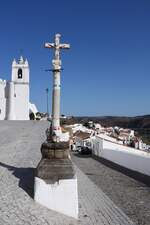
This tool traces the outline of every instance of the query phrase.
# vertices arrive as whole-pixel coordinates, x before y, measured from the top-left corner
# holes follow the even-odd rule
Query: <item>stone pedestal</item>
[[[73,166],[71,161],[69,157],[69,142],[44,142],[41,147],[42,158],[38,165],[36,169],[34,189],[34,197],[35,201],[36,201],[50,209],[57,211],[71,217],[78,218],[78,199],[77,184],[77,180]]]

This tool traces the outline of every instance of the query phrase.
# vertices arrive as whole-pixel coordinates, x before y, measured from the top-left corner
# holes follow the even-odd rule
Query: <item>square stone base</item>
[[[70,159],[42,159],[39,164],[36,171],[34,183],[34,197],[35,201],[48,208],[64,214],[68,216],[72,217],[76,219],[78,218],[78,197],[77,184],[77,180],[73,167],[72,163]]]
[[[64,180],[60,180],[60,181],[53,184],[48,184],[43,180],[37,177],[35,177],[34,190],[34,197],[35,201],[48,208],[64,214],[73,218],[78,219],[78,201],[77,184],[77,180],[76,178]]]

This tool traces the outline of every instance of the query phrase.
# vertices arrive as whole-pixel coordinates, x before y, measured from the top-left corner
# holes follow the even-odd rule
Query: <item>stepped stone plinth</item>
[[[77,179],[75,171],[71,160],[69,156],[69,142],[61,142],[57,143],[49,142],[44,142],[41,147],[42,158],[38,165],[36,169],[35,178],[34,197],[35,201],[36,201],[48,208],[67,215],[73,217],[77,219],[78,217],[78,200],[77,183]]]

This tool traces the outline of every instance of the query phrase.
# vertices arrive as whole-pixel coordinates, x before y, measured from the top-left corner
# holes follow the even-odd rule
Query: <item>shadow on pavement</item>
[[[110,161],[103,158],[97,157],[93,155],[92,158],[98,161],[104,165],[112,169],[122,173],[129,177],[130,177],[136,180],[141,182],[150,187],[150,176],[146,175],[140,173],[129,169],[119,165],[115,163]]]
[[[19,187],[23,189],[29,196],[33,198],[34,196],[34,168],[20,168],[8,165],[4,163],[0,162],[0,166],[6,168],[10,171],[12,171],[12,173],[15,177],[19,179]]]

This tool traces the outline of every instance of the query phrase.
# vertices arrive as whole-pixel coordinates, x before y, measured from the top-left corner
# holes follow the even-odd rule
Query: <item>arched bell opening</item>
[[[22,79],[22,69],[20,67],[18,70],[18,79]]]

